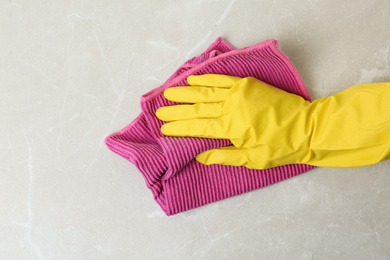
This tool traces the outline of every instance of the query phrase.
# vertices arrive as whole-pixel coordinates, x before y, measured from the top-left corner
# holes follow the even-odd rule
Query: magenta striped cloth
[[[245,77],[252,76],[292,93],[298,94],[310,101],[309,94],[296,70],[290,61],[276,46],[277,40],[269,40],[241,49],[235,49],[221,38],[218,38],[203,54],[188,61],[183,65],[161,86],[142,96],[141,101],[142,113],[132,122],[122,130],[107,137],[105,143],[112,151],[125,158],[135,165],[143,175],[147,186],[151,190],[156,201],[167,215],[172,215],[273,184],[310,170],[313,166],[300,164],[283,166],[265,170],[252,170],[242,167],[215,165],[206,166],[197,162],[194,157],[203,151],[231,144],[229,140],[192,138],[165,137],[160,131],[163,122],[156,118],[155,112],[159,107],[173,105],[174,103],[165,99],[162,93],[166,88],[182,85],[187,85],[186,78],[190,75],[198,75],[211,73]]]

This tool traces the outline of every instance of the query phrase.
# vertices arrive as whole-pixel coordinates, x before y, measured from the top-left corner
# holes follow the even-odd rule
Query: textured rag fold
[[[218,38],[206,51],[199,56],[189,60],[183,65],[161,86],[149,92],[141,97],[142,113],[132,122],[122,130],[107,137],[105,143],[112,151],[125,158],[135,165],[143,175],[148,188],[152,191],[156,201],[167,215],[175,214],[270,185],[292,177],[307,171],[315,167],[303,164],[289,165],[263,170],[252,170],[242,167],[215,165],[202,165],[194,159],[196,155],[207,150],[231,144],[229,140],[213,139],[168,137],[163,135],[160,130],[163,123],[155,116],[155,112],[159,107],[173,105],[174,103],[165,99],[162,92],[169,87],[188,85],[186,79],[189,75],[214,74],[222,74],[243,77],[254,77],[267,83],[310,100],[310,96],[293,64],[288,59],[276,46],[277,40],[269,40],[241,49],[235,49],[221,38]]]

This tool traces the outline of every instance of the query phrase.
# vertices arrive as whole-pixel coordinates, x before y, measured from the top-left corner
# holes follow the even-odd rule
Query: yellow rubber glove
[[[178,87],[168,89],[163,93],[167,99],[181,103],[194,103],[160,108],[156,113],[157,117],[164,121],[173,121],[162,126],[161,130],[163,134],[171,136],[180,136],[230,139],[233,145],[207,151],[197,156],[197,160],[204,164],[242,165],[252,169],[264,169],[282,165],[300,163],[318,166],[339,167],[351,167],[371,165],[390,158],[390,83],[382,83],[357,85],[335,95],[310,102],[297,95],[291,94],[253,78],[241,78],[221,75],[210,74],[199,76],[190,76],[187,80],[190,86]]]

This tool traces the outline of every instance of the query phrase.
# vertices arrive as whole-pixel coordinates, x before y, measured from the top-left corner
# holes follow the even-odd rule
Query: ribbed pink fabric
[[[223,146],[230,145],[230,140],[165,137],[160,131],[163,122],[156,118],[155,111],[160,107],[176,104],[165,99],[162,94],[166,88],[182,85],[187,85],[186,78],[190,75],[198,75],[211,73],[245,77],[252,76],[292,93],[298,94],[310,101],[309,95],[298,73],[290,61],[276,46],[277,40],[269,40],[241,49],[236,50],[219,37],[203,54],[188,61],[177,70],[164,84],[141,97],[142,112],[135,120],[122,130],[107,137],[105,143],[111,150],[135,164],[144,177],[148,188],[152,191],[156,201],[167,215],[175,214],[270,185],[292,177],[314,168],[308,165],[290,165],[264,170],[250,170],[244,167],[240,167],[217,165],[206,166],[199,163],[194,159],[196,155],[206,150]]]

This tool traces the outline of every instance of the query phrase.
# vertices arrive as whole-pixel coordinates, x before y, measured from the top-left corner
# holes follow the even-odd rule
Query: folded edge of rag
[[[159,107],[176,104],[165,99],[162,93],[167,88],[182,85],[187,85],[186,78],[190,75],[198,75],[210,73],[221,74],[244,77],[252,76],[292,93],[298,94],[310,101],[310,96],[297,71],[291,62],[276,46],[278,42],[274,40],[269,40],[241,49],[235,49],[220,37],[200,56],[191,59],[178,68],[174,74],[161,86],[147,93],[141,97],[141,104],[142,112],[134,121],[118,132],[110,135],[104,140],[109,149],[133,163],[142,173],[148,188],[152,191],[155,200],[167,215],[171,215],[267,186],[295,176],[315,167],[307,165],[288,165],[265,170],[250,170],[244,167],[213,165],[206,166],[199,163],[194,159],[196,155],[203,151],[231,144],[229,140],[167,137],[161,134],[160,127],[164,123],[156,118],[155,112]]]

